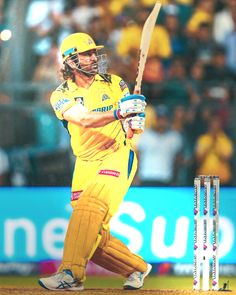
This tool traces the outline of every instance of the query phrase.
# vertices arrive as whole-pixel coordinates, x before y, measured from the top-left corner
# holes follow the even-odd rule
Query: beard
[[[98,74],[98,64],[96,63],[92,63],[94,64],[86,65],[80,65],[80,67],[79,71],[83,73],[88,76],[93,76],[97,74]]]

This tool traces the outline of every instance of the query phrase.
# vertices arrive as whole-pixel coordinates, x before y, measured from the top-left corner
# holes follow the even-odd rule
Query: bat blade
[[[150,45],[152,35],[160,9],[162,4],[161,1],[156,1],[155,5],[153,9],[144,24],[141,36],[139,59],[137,73],[135,85],[133,93],[140,94],[141,92],[141,86],[143,74],[147,57]],[[127,132],[127,136],[130,140],[133,136],[134,132],[130,127]]]
[[[157,1],[152,11],[145,22],[144,25],[142,32],[140,46],[140,50],[139,61],[138,65],[136,81],[134,91],[134,93],[141,93],[141,84],[144,70],[147,57],[150,45],[152,35],[156,22],[161,6],[161,2]]]

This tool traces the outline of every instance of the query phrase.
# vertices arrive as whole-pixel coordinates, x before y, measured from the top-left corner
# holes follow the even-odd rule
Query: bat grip
[[[132,122],[129,122],[129,127],[127,133],[127,137],[128,139],[132,139],[134,135],[134,130],[131,128],[130,123]],[[139,87],[135,86],[133,93],[134,94],[141,94],[141,89]]]
[[[141,89],[139,87],[135,86],[133,93],[134,94],[141,94]]]
[[[127,131],[127,137],[128,139],[132,139],[134,135],[134,131],[130,126],[130,121],[129,123],[129,127]]]

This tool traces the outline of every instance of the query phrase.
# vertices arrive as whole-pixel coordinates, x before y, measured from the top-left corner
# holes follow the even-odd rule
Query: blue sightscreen
[[[141,255],[150,262],[161,262],[165,261],[181,263],[192,263],[193,257],[193,188],[181,188],[131,188],[127,194],[122,205],[111,223],[111,231],[134,251]],[[0,188],[0,261],[12,261],[16,262],[39,261],[47,259],[61,259],[64,237],[71,210],[69,202],[70,194],[70,188]],[[236,222],[236,188],[221,188],[220,193],[220,259],[221,263],[236,263],[236,240],[235,236]]]

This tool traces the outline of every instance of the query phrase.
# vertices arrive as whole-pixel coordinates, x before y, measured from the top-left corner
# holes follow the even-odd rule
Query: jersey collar
[[[69,89],[71,90],[69,91],[73,91],[77,90],[78,86],[77,87],[76,82],[75,84],[72,80],[68,79],[67,81]]]
[[[104,81],[104,78],[101,76],[97,74],[96,76],[95,74],[95,81]]]
[[[67,81],[69,89],[72,91],[76,91],[78,88],[78,86],[70,79],[67,80]],[[98,74],[96,75],[95,76],[95,80],[93,81],[105,81],[103,77]]]

